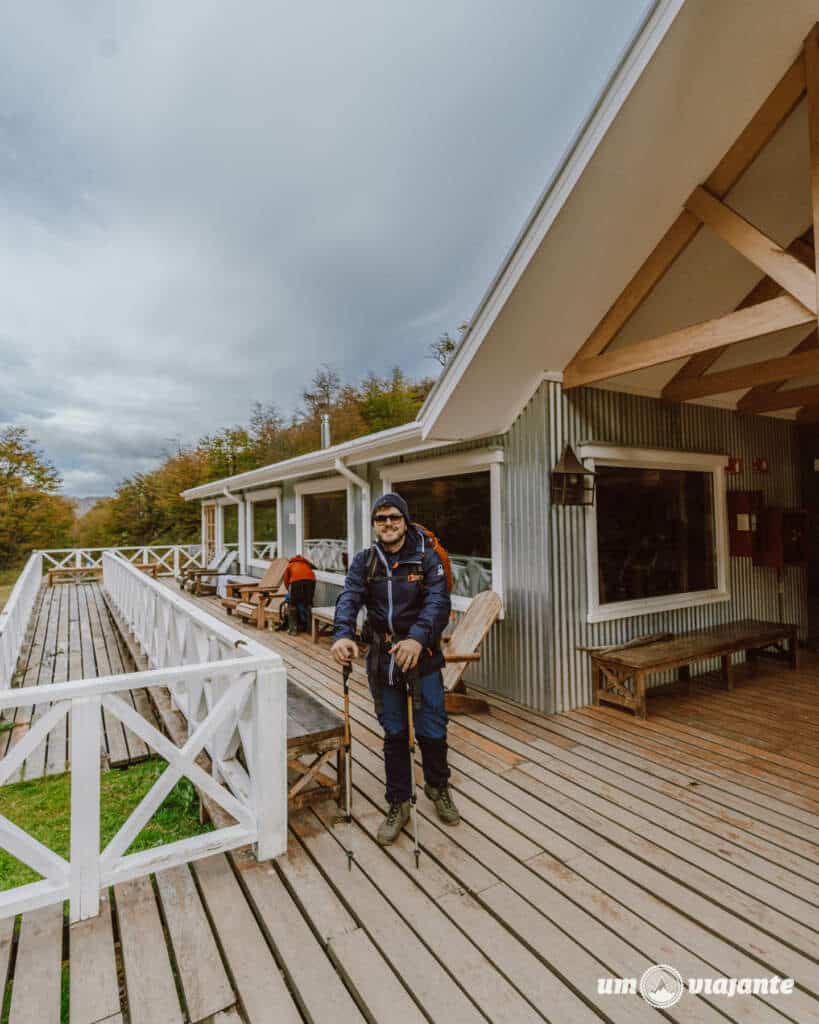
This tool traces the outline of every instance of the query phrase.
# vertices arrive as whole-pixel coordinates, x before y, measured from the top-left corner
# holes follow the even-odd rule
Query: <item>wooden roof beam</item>
[[[700,186],[692,194],[685,206],[733,248],[816,315],[817,309],[817,294],[816,275],[796,258],[729,207]]]
[[[676,385],[679,381],[702,376],[715,364],[727,349],[726,346],[704,352],[690,358],[677,372],[665,387]],[[778,283],[766,276],[757,283],[736,307],[739,310],[780,296],[784,290]],[[814,257],[812,229],[808,229],[805,233],[794,240],[785,251],[795,257],[811,270],[814,266]],[[775,389],[778,385],[763,385],[768,390],[771,386]]]
[[[716,348],[752,339],[792,327],[816,322],[816,315],[788,294],[778,298],[658,337],[631,344],[597,356],[574,361],[564,370],[563,388],[568,389],[618,376]],[[709,377],[683,382],[695,387]],[[676,395],[668,396],[674,400],[684,400]],[[752,381],[747,387],[760,381]]]
[[[701,222],[688,211],[683,210],[576,354],[572,362],[579,362],[603,353],[614,338],[697,233]],[[801,53],[764,102],[705,183],[709,193],[720,198],[726,195],[801,100],[805,92],[805,65]]]
[[[737,404],[737,411],[744,412],[760,412],[765,410],[757,407],[757,403],[776,394],[785,381],[774,381],[757,385],[741,397]],[[796,354],[819,347],[819,337],[815,328],[796,346],[792,349],[790,354]]]
[[[804,352],[782,356],[709,374],[695,380],[681,382],[668,399],[674,401],[684,401],[721,394],[752,387],[758,384],[775,381],[786,381],[792,378],[819,373],[819,349],[813,349]]]
[[[819,385],[814,384],[807,386],[769,392],[755,398],[753,402],[745,406],[742,411],[752,413],[761,413],[777,411],[809,405],[819,404]]]

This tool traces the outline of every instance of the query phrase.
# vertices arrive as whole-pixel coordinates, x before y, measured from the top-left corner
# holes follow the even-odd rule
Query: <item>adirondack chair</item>
[[[276,614],[287,593],[281,582],[288,563],[288,558],[279,558],[272,561],[261,579],[251,584],[231,581],[228,585],[228,596],[221,598],[221,604],[229,614],[233,614],[262,628],[266,626],[268,620]]]
[[[216,580],[219,576],[229,574],[238,554],[231,550],[221,552],[213,557],[206,568],[189,568],[185,570],[177,577],[177,581],[182,589],[192,590],[196,594],[214,593],[216,589]]]
[[[443,670],[446,710],[450,714],[487,712],[490,707],[484,699],[467,696],[463,677],[467,664],[479,661],[481,656],[478,649],[502,611],[502,601],[494,591],[485,591],[478,594],[472,601],[469,607],[460,617],[452,633],[444,639],[445,666]]]

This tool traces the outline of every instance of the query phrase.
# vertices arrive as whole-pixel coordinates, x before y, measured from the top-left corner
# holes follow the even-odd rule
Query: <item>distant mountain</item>
[[[103,500],[103,496],[87,496],[89,497],[74,498],[73,500],[76,506],[76,514],[78,518],[84,515],[101,500]]]

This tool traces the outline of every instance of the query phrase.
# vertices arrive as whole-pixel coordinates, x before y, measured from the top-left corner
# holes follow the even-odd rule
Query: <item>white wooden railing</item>
[[[158,565],[160,575],[178,576],[183,569],[201,566],[201,546],[197,544],[189,545],[155,545],[59,549],[42,550],[44,568],[92,568],[101,566],[103,557],[106,552],[117,554],[134,564]],[[225,549],[238,546],[226,544]]]
[[[52,705],[0,762],[0,786],[13,777],[25,760],[65,716],[69,717],[71,773],[71,844],[69,860],[58,855],[0,815],[0,846],[43,876],[42,880],[0,893],[0,918],[68,899],[72,922],[97,915],[101,888],[181,863],[254,842],[259,860],[277,856],[286,850],[286,671],[278,655],[211,618],[116,555],[103,554],[104,586],[123,620],[139,640],[153,668],[142,672],[0,692],[0,713],[18,706]],[[102,707],[130,729],[167,762],[166,769],[102,852],[100,846],[101,711]],[[235,823],[206,834],[132,854],[125,853],[181,777],[185,777],[227,812]],[[179,749],[119,695],[126,690],[166,685],[189,724],[187,742]],[[195,761],[203,750],[211,757],[212,775],[204,771]]]
[[[344,560],[348,550],[348,543],[346,539],[328,539],[311,539],[303,541],[304,555],[316,569],[342,573],[346,572]]]
[[[4,609],[0,614],[0,691],[10,688],[42,578],[42,555],[36,551],[29,558],[21,574],[17,579]]]
[[[453,594],[470,598],[485,590],[492,589],[492,562],[491,558],[468,556],[450,553],[450,558],[453,580]]]
[[[271,560],[277,557],[278,545],[276,540],[271,541],[254,541],[252,545],[252,556],[254,559],[267,560]]]

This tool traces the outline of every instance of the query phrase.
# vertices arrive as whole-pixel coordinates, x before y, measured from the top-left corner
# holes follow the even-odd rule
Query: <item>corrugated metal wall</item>
[[[546,456],[543,475],[558,461],[565,443],[607,442],[636,447],[666,448],[681,451],[721,453],[742,458],[742,473],[728,477],[728,488],[763,490],[766,503],[794,507],[800,503],[799,471],[796,432],[793,423],[768,417],[741,416],[730,411],[695,405],[666,405],[656,400],[589,388],[563,393],[559,384],[546,382],[531,402],[546,405]],[[547,497],[543,504],[552,556],[543,589],[551,596],[549,613],[550,647],[550,692],[534,704],[545,709],[559,711],[589,702],[591,683],[588,656],[577,651],[577,646],[622,642],[636,635],[659,631],[681,632],[746,617],[777,619],[777,571],[754,567],[749,558],[730,558],[732,601],[596,624],[587,623],[586,563],[584,510],[573,508],[549,508]],[[804,568],[785,570],[785,617],[804,627],[807,621],[807,594]],[[755,458],[767,458],[771,472],[762,475],[751,468]],[[518,684],[519,698],[531,704],[526,687]],[[513,428],[512,435],[524,428],[521,421]]]

